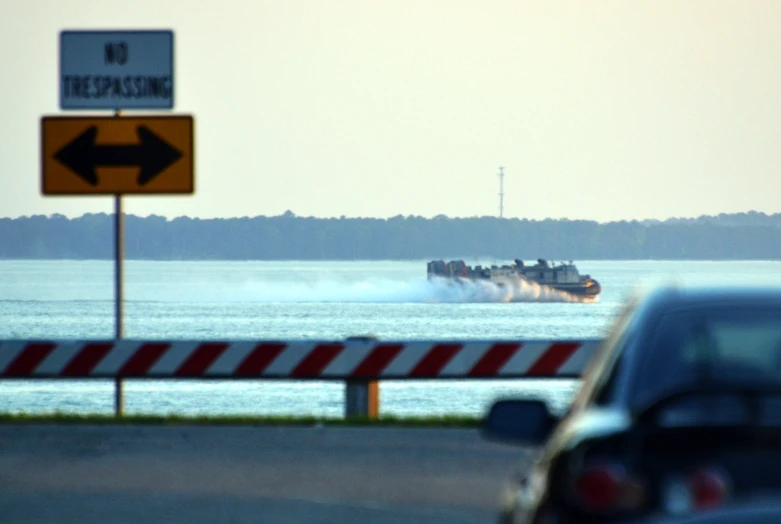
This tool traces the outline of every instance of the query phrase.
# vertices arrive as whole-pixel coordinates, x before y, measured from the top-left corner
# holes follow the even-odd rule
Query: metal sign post
[[[60,31],[59,101],[61,109],[113,109],[113,117],[78,117],[44,116],[41,120],[41,192],[45,195],[113,195],[115,204],[114,229],[115,344],[123,339],[123,302],[124,218],[122,210],[122,195],[127,194],[194,194],[194,121],[191,115],[135,117],[122,117],[121,109],[172,109],[174,98],[174,31],[145,31]],[[115,413],[120,418],[124,413],[124,394],[121,374],[115,379]]]
[[[115,248],[115,268],[114,272],[115,282],[115,340],[118,341],[124,338],[123,325],[123,305],[124,301],[123,292],[123,271],[124,249],[124,220],[122,210],[122,197],[121,193],[114,194],[115,212],[114,228]],[[123,380],[119,377],[115,377],[115,416],[120,417],[124,417],[124,399]],[[121,110],[117,110],[114,117],[118,118],[121,117]]]
[[[121,194],[116,194],[114,198],[115,202],[115,269],[114,273],[115,279],[115,339],[119,342],[123,337],[123,270],[124,248],[124,220],[122,210],[122,199]],[[122,378],[118,377],[115,380],[115,415],[121,418],[124,414],[124,395]]]

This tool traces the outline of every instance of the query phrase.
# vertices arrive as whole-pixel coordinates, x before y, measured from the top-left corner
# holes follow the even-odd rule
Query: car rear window
[[[781,307],[710,307],[694,309],[681,309],[665,313],[646,346],[635,382],[634,405],[644,405],[674,390],[695,384],[699,381],[715,381],[749,385],[758,381],[776,381],[781,387]]]

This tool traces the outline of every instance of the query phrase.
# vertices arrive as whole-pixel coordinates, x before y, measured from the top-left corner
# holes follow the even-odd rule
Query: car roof
[[[678,306],[689,307],[698,307],[710,305],[781,305],[781,287],[777,286],[715,285],[687,284],[657,286],[643,296],[641,301],[654,309],[665,309]]]

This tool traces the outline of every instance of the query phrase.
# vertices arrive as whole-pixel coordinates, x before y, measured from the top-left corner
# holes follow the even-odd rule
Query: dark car
[[[663,287],[629,303],[590,362],[579,391],[567,413],[559,420],[542,400],[502,400],[495,402],[484,421],[485,438],[543,447],[529,465],[518,465],[502,497],[500,523],[616,522],[651,515],[686,515],[781,493],[781,289],[727,289]]]

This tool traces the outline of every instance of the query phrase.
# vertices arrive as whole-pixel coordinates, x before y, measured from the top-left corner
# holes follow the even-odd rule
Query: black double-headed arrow
[[[139,144],[107,145],[96,145],[98,126],[92,126],[56,153],[55,158],[86,182],[93,186],[97,186],[99,182],[96,172],[97,167],[139,167],[138,184],[143,186],[152,180],[181,157],[182,153],[160,138],[145,126],[139,125],[137,129]]]

